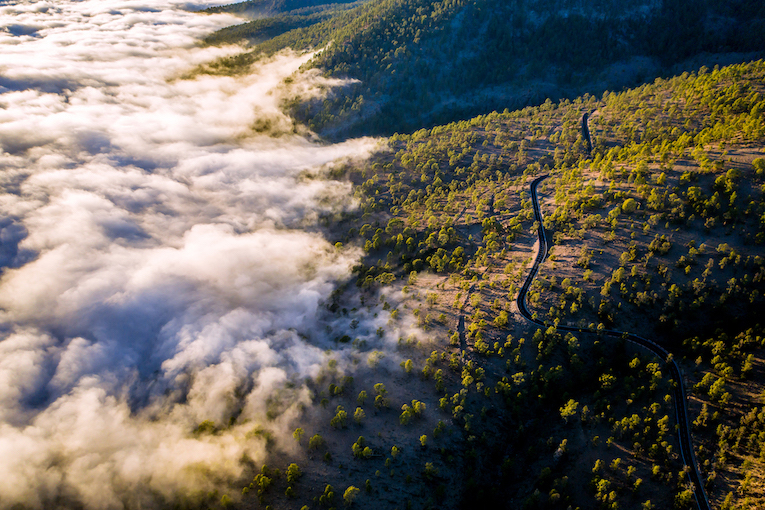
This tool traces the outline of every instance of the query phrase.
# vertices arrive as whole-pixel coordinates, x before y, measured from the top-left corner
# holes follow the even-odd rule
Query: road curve
[[[545,260],[549,249],[537,195],[537,186],[549,175],[543,175],[533,180],[530,186],[531,196],[535,220],[538,225],[538,246],[532,267],[517,297],[517,306],[523,317],[533,323],[544,327],[553,326],[560,331],[587,333],[592,333],[626,340],[647,349],[667,362],[674,384],[674,399],[679,440],[684,465],[690,467],[689,476],[692,483],[695,501],[699,510],[712,510],[701,479],[700,473],[692,444],[691,431],[687,412],[685,391],[681,372],[679,367],[669,352],[661,346],[652,341],[631,333],[614,330],[599,330],[548,324],[532,315],[527,308],[526,299],[529,289],[538,272],[539,265]],[[582,123],[586,124],[586,113]]]

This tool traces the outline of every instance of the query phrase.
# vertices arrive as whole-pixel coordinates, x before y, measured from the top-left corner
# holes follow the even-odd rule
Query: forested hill
[[[222,29],[206,37],[204,43],[211,45],[229,44],[233,42],[245,43],[254,46],[265,43],[283,34],[300,29],[304,29],[336,17],[344,10],[348,10],[361,5],[364,1],[340,0],[334,3],[323,0],[252,0],[244,2],[207,8],[202,12],[209,13],[225,12],[235,14],[251,21]],[[249,61],[253,56],[250,55],[244,58]],[[295,47],[306,47],[299,44]]]
[[[349,180],[359,207],[345,212],[329,211],[319,219],[329,241],[339,248],[364,250],[349,282],[339,287],[325,305],[327,324],[350,323],[348,330],[336,328],[336,345],[359,363],[353,377],[338,369],[332,359],[310,383],[313,405],[295,421],[296,450],[277,451],[242,489],[241,509],[338,508],[341,497],[346,505],[371,510],[396,508],[629,509],[697,509],[676,430],[676,393],[669,362],[674,359],[683,375],[693,446],[712,509],[765,509],[765,327],[761,315],[765,300],[765,60],[719,68],[705,68],[624,91],[489,114],[388,138],[369,159],[306,171],[301,178]],[[528,309],[545,327],[534,327],[518,314],[517,299],[528,274],[538,230],[529,183],[547,174],[537,193],[551,247],[527,294]],[[378,336],[405,326],[411,335],[399,337],[388,366],[351,324],[382,309]],[[663,359],[620,339],[598,334],[604,330],[626,331],[652,340],[673,354]],[[589,113],[592,151],[582,142],[582,114]],[[251,435],[267,433],[258,426]]]
[[[217,43],[246,38],[258,42],[246,53],[210,66],[216,72],[241,72],[254,60],[289,46],[295,49],[319,48],[333,42],[312,64],[332,76],[356,78],[359,82],[324,100],[291,104],[292,114],[318,132],[333,138],[362,134],[389,134],[395,131],[407,131],[494,110],[541,103],[547,98],[572,97],[587,92],[596,94],[652,80],[655,76],[675,74],[677,65],[694,56],[720,54],[735,62],[736,53],[753,53],[746,57],[760,56],[765,46],[765,4],[758,0],[735,0],[717,3],[710,0],[532,0],[372,0],[347,10],[337,11],[327,18],[284,26],[276,38],[256,37],[263,26],[252,26],[249,35],[243,27],[213,41]]]
[[[328,4],[341,4],[353,2],[355,0],[341,0],[334,2],[330,2],[326,0],[251,0],[247,1],[206,8],[203,12],[210,13],[219,13],[224,12],[247,16],[257,17],[265,15],[276,15],[295,11],[320,10],[327,7]]]
[[[432,329],[442,345],[469,361],[454,371],[457,387],[469,388],[477,366],[483,385],[443,403],[473,442],[459,473],[463,508],[655,508],[696,509],[682,467],[667,467],[679,460],[676,447],[666,441],[674,428],[672,411],[657,412],[673,398],[656,384],[669,372],[662,359],[641,358],[612,338],[567,332],[560,328],[613,329],[640,334],[669,349],[680,364],[689,393],[690,418],[702,476],[714,509],[765,508],[763,480],[765,451],[765,328],[762,323],[765,231],[765,60],[680,75],[625,91],[491,114],[388,138],[388,151],[381,151],[359,170],[347,164],[346,175],[354,182],[361,207],[337,241],[363,246],[368,256],[356,270],[360,289],[401,285],[411,298],[407,305],[424,329]],[[538,193],[551,248],[528,294],[529,311],[547,325],[519,339],[514,328],[521,320],[513,303],[526,277],[537,230],[529,189],[532,179],[548,174]],[[584,112],[589,112],[594,149],[587,152],[579,126]],[[555,411],[577,414],[581,420],[561,427]],[[498,413],[478,420],[480,408]],[[638,382],[651,371],[652,382]],[[559,460],[556,448],[567,451]]]

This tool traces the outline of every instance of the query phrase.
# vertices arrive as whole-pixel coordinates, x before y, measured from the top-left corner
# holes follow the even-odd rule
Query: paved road
[[[680,447],[684,465],[689,467],[689,477],[693,485],[695,501],[699,510],[711,510],[710,505],[701,478],[692,443],[691,431],[687,414],[686,397],[682,376],[679,366],[667,350],[652,341],[631,333],[614,330],[595,330],[587,328],[580,328],[558,325],[556,330],[585,333],[593,333],[626,340],[647,349],[667,362],[674,384],[674,400]],[[538,202],[537,187],[549,175],[543,175],[532,181],[530,188],[535,220],[538,224],[538,237],[539,241],[534,263],[517,297],[517,303],[520,313],[528,320],[540,326],[546,327],[550,326],[530,313],[526,303],[526,297],[532,283],[538,272],[539,265],[544,261],[549,250],[546,232],[543,225],[542,217]],[[586,115],[583,126],[586,121]]]
[[[589,115],[588,113],[584,113],[582,120],[582,133],[587,143],[588,153],[592,153],[592,144],[591,140],[589,127],[588,123]]]

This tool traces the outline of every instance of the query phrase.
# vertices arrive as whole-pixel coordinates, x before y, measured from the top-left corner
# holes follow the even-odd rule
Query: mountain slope
[[[354,186],[359,209],[322,218],[332,242],[365,250],[352,281],[336,291],[324,308],[328,319],[347,322],[383,310],[379,333],[405,330],[388,362],[351,334],[336,338],[366,370],[352,379],[330,364],[311,383],[313,404],[295,422],[311,441],[298,444],[295,452],[277,454],[244,489],[242,508],[338,507],[340,499],[371,510],[389,508],[694,508],[675,431],[674,396],[666,361],[619,339],[591,333],[561,331],[560,324],[591,329],[610,328],[636,333],[666,347],[680,367],[688,390],[693,442],[713,508],[760,508],[765,503],[764,472],[765,326],[760,317],[765,298],[765,61],[682,74],[625,91],[489,114],[392,137],[369,161],[341,163],[303,176],[307,179],[348,179]],[[535,328],[519,315],[514,301],[527,274],[537,232],[528,184],[541,174],[550,174],[538,190],[552,249],[528,295],[529,309],[548,326]],[[279,474],[293,461],[306,476],[295,484]],[[581,135],[582,114],[590,112],[591,153]]]
[[[473,412],[483,406],[500,414],[507,410],[502,420],[463,418],[469,433],[482,438],[472,468],[473,476],[464,483],[465,507],[481,498],[488,507],[518,498],[531,508],[592,508],[603,502],[638,509],[649,498],[657,508],[692,508],[682,469],[677,464],[677,447],[666,434],[674,418],[662,417],[667,391],[660,384],[667,370],[661,361],[607,337],[564,334],[555,327],[612,328],[642,335],[661,344],[676,356],[691,392],[690,409],[695,447],[714,507],[761,507],[765,492],[754,482],[765,472],[760,456],[765,444],[754,431],[765,422],[761,398],[765,383],[765,326],[759,312],[765,306],[765,61],[698,71],[600,99],[590,97],[495,114],[390,138],[390,146],[360,172],[348,169],[357,184],[363,215],[342,242],[359,237],[369,257],[357,268],[360,288],[374,288],[384,274],[405,281],[411,298],[404,307],[415,310],[420,325],[436,329],[447,351],[456,351],[486,371],[485,383],[495,391],[473,397]],[[527,185],[535,176],[550,173],[540,192],[546,226],[552,233],[552,249],[529,296],[530,309],[550,326],[531,333],[531,342],[516,339],[520,320],[514,312],[513,300],[526,273],[535,229]],[[591,155],[586,149],[580,133],[581,114],[590,111],[595,147]],[[532,456],[533,437],[550,437],[547,448]],[[566,440],[562,458],[551,459],[562,437]],[[530,439],[523,425],[533,421],[535,430]],[[561,426],[554,415],[559,408],[566,425]],[[464,321],[461,335],[450,329]]]
[[[351,3],[356,0],[350,0],[334,2],[328,2],[325,0],[250,0],[246,1],[207,8],[200,12],[209,13],[228,13],[241,15],[245,17],[254,17],[271,16],[286,13],[291,13],[322,10],[328,5]]]
[[[491,110],[542,103],[546,98],[572,97],[587,92],[598,94],[669,72],[671,67],[701,53],[762,52],[765,48],[765,8],[760,1],[742,0],[725,3],[683,0],[648,0],[583,2],[571,0],[532,1],[528,0],[374,0],[311,26],[295,29],[254,47],[247,54],[218,64],[218,70],[228,72],[242,69],[259,56],[287,47],[302,49],[329,46],[311,64],[331,76],[360,80],[354,85],[337,91],[324,100],[293,103],[292,114],[326,136],[335,137],[364,133],[381,134],[411,130]]]

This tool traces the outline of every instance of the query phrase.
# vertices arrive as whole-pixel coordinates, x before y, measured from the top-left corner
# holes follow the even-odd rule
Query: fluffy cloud
[[[319,304],[348,273],[358,253],[337,250],[312,228],[320,213],[353,206],[347,183],[299,179],[300,172],[346,158],[365,157],[376,143],[368,138],[324,146],[292,133],[292,122],[279,111],[279,85],[311,55],[284,55],[262,64],[246,77],[178,78],[195,65],[237,50],[198,47],[198,37],[236,21],[225,15],[204,16],[183,10],[185,4],[168,0],[122,0],[42,1],[0,5],[0,408],[0,509],[22,503],[34,508],[84,505],[96,509],[150,506],[153,502],[189,496],[241,475],[241,457],[263,458],[264,443],[244,437],[277,400],[279,416],[267,426],[285,429],[311,397],[301,381],[318,373],[326,344],[316,323]],[[204,420],[226,423],[239,412],[250,425],[235,425],[222,434],[194,434],[195,427]],[[280,136],[260,135],[252,128],[267,119]],[[313,75],[303,91],[321,82]]]

